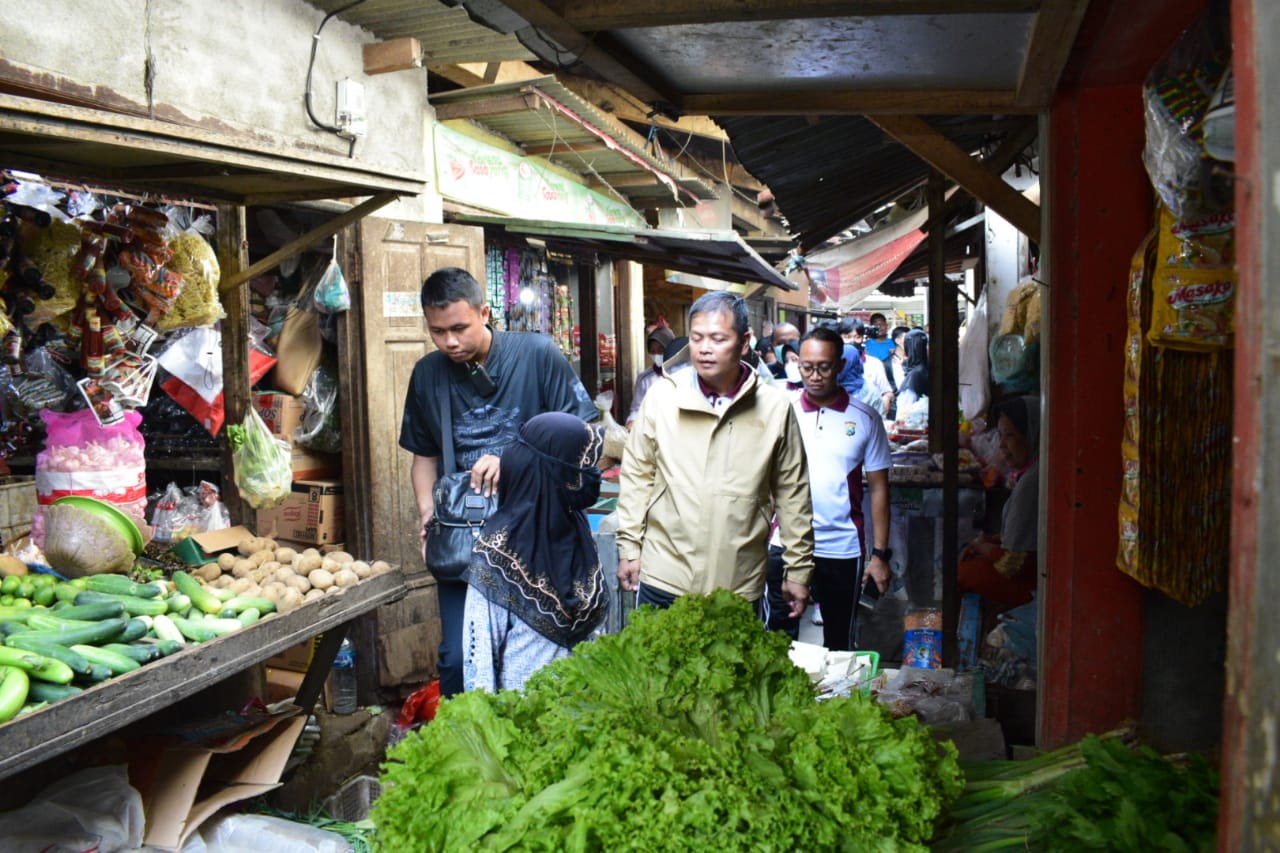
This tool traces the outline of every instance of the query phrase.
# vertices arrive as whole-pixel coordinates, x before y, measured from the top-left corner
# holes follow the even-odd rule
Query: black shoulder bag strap
[[[437,403],[440,411],[441,435],[441,445],[444,464],[443,471],[446,475],[457,470],[456,463],[451,413],[451,380],[448,364],[444,372],[444,379],[437,391],[438,398]]]

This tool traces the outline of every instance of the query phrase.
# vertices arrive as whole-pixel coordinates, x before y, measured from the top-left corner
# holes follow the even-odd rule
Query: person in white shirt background
[[[820,327],[808,333],[801,341],[799,366],[804,388],[792,398],[805,448],[810,479],[815,544],[812,595],[821,608],[825,647],[834,650],[854,649],[856,639],[856,602],[863,583],[875,583],[880,592],[886,591],[891,575],[888,544],[890,513],[888,474],[891,458],[882,418],[875,410],[851,397],[836,381],[843,366],[843,340],[835,329]],[[873,546],[868,556],[863,549],[863,478],[864,470],[871,497]],[[778,620],[771,620],[770,628],[790,630]]]

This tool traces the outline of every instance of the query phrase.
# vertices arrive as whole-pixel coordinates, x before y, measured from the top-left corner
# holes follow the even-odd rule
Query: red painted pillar
[[[1041,465],[1046,482],[1042,644],[1043,648],[1038,734],[1039,745],[1050,748],[1141,715],[1142,587],[1116,569],[1123,416],[1122,391],[1126,329],[1126,289],[1130,260],[1152,222],[1152,190],[1140,160],[1144,137],[1140,86],[1129,85],[1061,91],[1050,114],[1049,187],[1049,314],[1047,459]]]

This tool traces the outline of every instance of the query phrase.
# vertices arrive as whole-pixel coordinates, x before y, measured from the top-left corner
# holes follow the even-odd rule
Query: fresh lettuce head
[[[577,646],[573,655],[547,666],[531,677],[523,693],[468,693],[443,703],[434,722],[394,746],[383,769],[384,792],[371,813],[381,851],[547,850],[551,851],[634,850],[731,851],[807,850],[894,851],[925,850],[937,817],[963,786],[952,745],[938,745],[913,719],[895,720],[864,695],[818,702],[808,677],[788,660],[786,636],[765,631],[747,602],[723,590],[709,596],[683,596],[668,610],[639,609],[625,631]]]

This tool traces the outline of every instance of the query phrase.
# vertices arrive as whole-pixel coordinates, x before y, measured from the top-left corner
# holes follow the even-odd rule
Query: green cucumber
[[[20,668],[9,666],[0,666],[0,723],[9,721],[18,713],[26,702],[29,691],[30,681],[28,674]]]
[[[210,589],[206,587],[197,579],[182,571],[176,571],[172,577],[177,591],[189,597],[194,607],[204,613],[215,614],[222,610],[222,599]]]
[[[236,593],[228,587],[211,587],[210,590],[214,596],[224,603],[236,597]]]
[[[121,575],[115,574],[101,574],[89,576],[85,579],[84,589],[93,592],[132,596],[147,599],[155,598],[163,593],[163,586],[153,583],[145,584],[138,584]]]
[[[84,689],[67,684],[54,684],[37,680],[30,682],[28,699],[39,702],[55,702],[83,692]]]
[[[145,645],[157,648],[159,657],[166,657],[179,651],[184,648],[184,644],[178,641],[153,639],[148,638],[145,642]]]
[[[28,616],[34,612],[38,613],[43,611],[37,608],[13,606],[0,606],[0,621],[25,621]]]
[[[124,630],[128,620],[122,618],[114,618],[80,624],[68,621],[64,626],[57,629],[31,630],[11,635],[5,639],[5,645],[17,645],[12,641],[18,638],[31,639],[68,645],[79,644],[89,644],[94,645],[115,640]],[[53,617],[39,617],[43,619],[48,619]]]
[[[109,643],[100,647],[104,650],[125,656],[140,664],[148,663],[161,657],[160,649],[155,644],[143,643]]]
[[[167,607],[167,613],[186,617],[184,616],[191,611],[192,606],[192,602],[189,596],[181,593],[174,593],[165,599]]]
[[[125,628],[115,641],[119,643],[130,643],[140,639],[146,635],[150,629],[150,625],[148,621],[142,617],[130,618],[126,623]]]
[[[78,675],[76,679],[76,683],[87,684],[95,684],[108,679],[112,676],[112,672],[110,668],[103,664],[90,664],[89,675]]]
[[[218,618],[208,617],[200,624],[204,627],[212,631],[218,636],[223,636],[241,629],[243,626],[237,618]]]
[[[24,632],[30,630],[29,626],[23,622],[9,620],[0,622],[0,635],[8,636],[14,633]]]
[[[103,619],[123,617],[125,610],[123,603],[112,601],[101,602],[77,604],[50,611],[53,615],[60,619],[87,621],[99,621]]]
[[[143,598],[135,596],[91,591],[83,591],[75,599],[76,605],[119,603],[127,614],[131,616],[149,615],[153,616],[165,613],[168,609],[164,599],[154,598]]]
[[[30,675],[43,681],[61,684],[68,684],[74,676],[72,669],[65,662],[33,652],[3,645],[0,649],[0,665],[17,667],[24,670]]]
[[[42,656],[58,660],[69,666],[77,677],[88,675],[91,671],[91,665],[87,660],[64,645],[44,640],[8,637],[4,640],[6,646],[32,652]]]
[[[180,647],[185,645],[186,639],[175,624],[172,617],[165,615],[160,615],[153,618],[152,630],[161,642],[168,642],[177,643]]]
[[[105,648],[81,644],[77,644],[69,648],[87,659],[93,665],[99,665],[107,667],[113,675],[120,675],[140,668],[141,663],[128,656]]]
[[[225,608],[229,608],[238,613],[250,608],[255,608],[262,614],[272,613],[275,609],[275,603],[263,597],[238,595],[223,603]]]
[[[254,624],[259,621],[261,615],[258,609],[253,607],[249,607],[239,613],[237,620],[242,627],[247,627]]]
[[[206,621],[195,621],[174,617],[170,617],[173,624],[185,639],[195,642],[206,642],[219,636],[213,629],[207,626]]]

